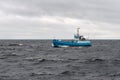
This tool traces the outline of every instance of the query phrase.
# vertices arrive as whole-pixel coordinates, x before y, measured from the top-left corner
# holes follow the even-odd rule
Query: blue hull
[[[62,46],[71,47],[76,47],[85,46],[83,47],[87,46],[91,46],[92,44],[92,42],[90,41],[63,41],[57,40],[53,40],[53,46],[56,47],[64,47]]]

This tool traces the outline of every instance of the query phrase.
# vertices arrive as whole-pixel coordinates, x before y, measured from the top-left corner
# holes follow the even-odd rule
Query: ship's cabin
[[[85,36],[79,35],[74,35],[74,39],[77,40],[81,40],[79,41],[87,40],[83,37]]]

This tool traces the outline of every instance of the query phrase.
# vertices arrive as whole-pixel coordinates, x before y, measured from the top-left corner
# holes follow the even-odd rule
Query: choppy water
[[[51,41],[49,40],[4,40],[6,41],[2,40],[0,42],[0,80],[120,80],[120,41],[118,40],[94,40],[93,42],[93,46],[91,47],[87,47],[77,48],[73,47],[69,48],[55,48],[51,47]]]

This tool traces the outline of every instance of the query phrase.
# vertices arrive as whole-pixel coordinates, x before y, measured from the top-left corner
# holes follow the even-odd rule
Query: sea
[[[93,45],[90,47],[73,47],[59,48],[55,48],[51,46],[52,42],[51,40],[0,40],[0,80],[120,80],[120,40],[91,40]]]

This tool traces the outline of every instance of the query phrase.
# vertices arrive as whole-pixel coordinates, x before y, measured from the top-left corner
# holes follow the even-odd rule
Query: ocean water
[[[51,40],[0,40],[0,80],[120,80],[120,40],[93,40],[93,46],[89,47],[82,47],[76,48],[78,47],[58,48],[53,48],[51,45]]]

